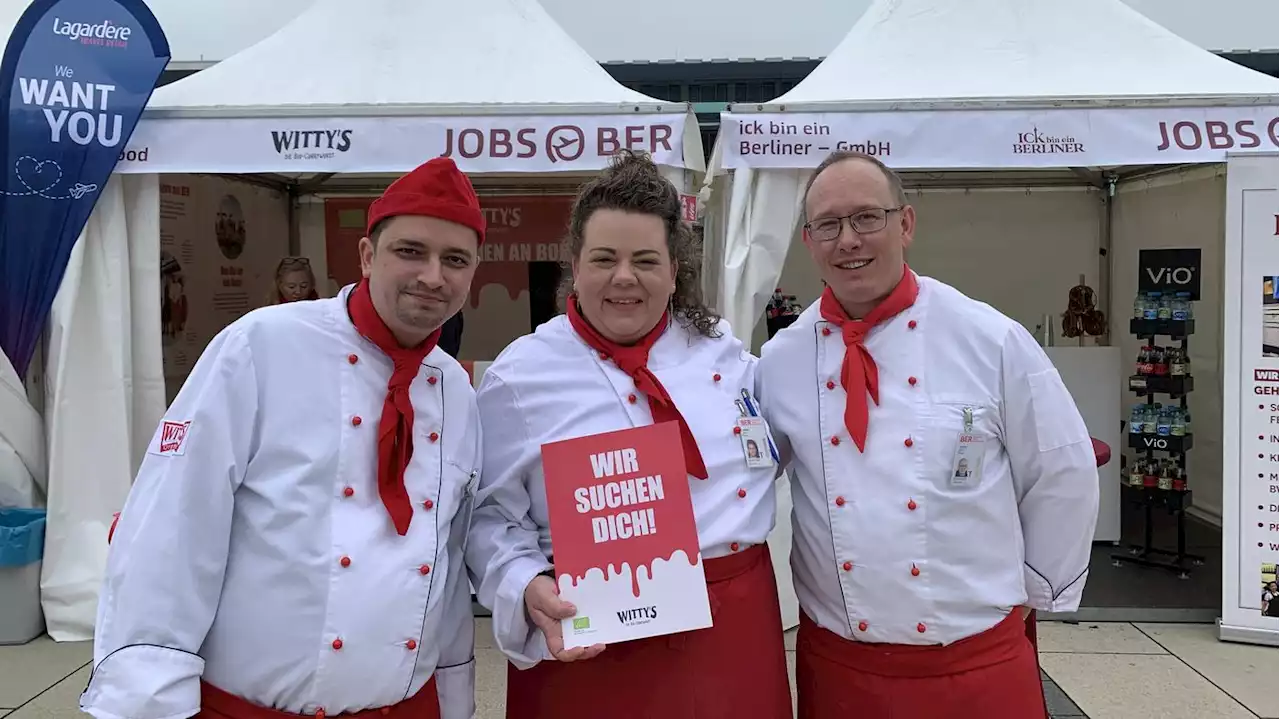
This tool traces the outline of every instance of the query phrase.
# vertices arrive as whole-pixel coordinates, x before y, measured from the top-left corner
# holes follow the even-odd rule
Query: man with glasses
[[[805,191],[804,241],[827,287],[820,298],[762,348],[758,395],[782,461],[792,472],[794,581],[803,614],[796,644],[799,718],[1042,719],[1046,714],[1035,652],[1024,631],[1029,611],[1075,611],[1084,587],[1098,503],[1098,482],[1092,443],[1076,406],[1047,356],[1020,324],[945,284],[913,273],[904,260],[917,223],[898,176],[875,157],[839,152],[820,164]]]

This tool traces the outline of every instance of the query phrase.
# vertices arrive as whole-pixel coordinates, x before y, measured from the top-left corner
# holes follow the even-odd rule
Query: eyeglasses
[[[859,234],[869,234],[884,229],[887,224],[888,214],[902,210],[906,206],[899,206],[891,208],[870,208],[861,210],[849,216],[819,219],[806,223],[804,227],[813,240],[821,242],[833,241],[839,237],[842,231],[843,223],[847,220],[852,230]]]
[[[279,266],[282,271],[287,269],[298,268],[309,268],[310,264],[309,259],[305,257],[286,257],[281,260]]]

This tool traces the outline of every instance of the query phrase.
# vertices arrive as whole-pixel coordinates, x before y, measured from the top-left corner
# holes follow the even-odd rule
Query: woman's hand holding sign
[[[571,618],[577,614],[577,607],[560,599],[557,585],[553,579],[544,575],[539,575],[533,579],[525,589],[524,596],[527,611],[532,621],[544,634],[549,651],[558,661],[569,662],[593,658],[605,650],[605,645],[599,644],[588,647],[581,647],[565,650],[563,639],[562,620]]]

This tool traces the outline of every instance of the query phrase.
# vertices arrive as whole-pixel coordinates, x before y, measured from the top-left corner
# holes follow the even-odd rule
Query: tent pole
[[[1103,190],[1099,255],[1099,271],[1098,306],[1110,315],[1114,315],[1114,309],[1111,305],[1112,285],[1112,262],[1111,251],[1113,235],[1113,219],[1117,180],[1113,173],[1107,173]],[[1104,334],[1099,343],[1103,346],[1111,346],[1111,324],[1109,320],[1105,325]]]

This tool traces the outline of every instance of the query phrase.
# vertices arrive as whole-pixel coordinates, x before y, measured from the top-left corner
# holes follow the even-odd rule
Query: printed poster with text
[[[564,647],[569,648],[619,642],[711,627],[712,619],[678,423],[664,423],[545,444],[541,447],[556,575],[562,599],[577,606],[579,614],[563,622]]]

